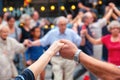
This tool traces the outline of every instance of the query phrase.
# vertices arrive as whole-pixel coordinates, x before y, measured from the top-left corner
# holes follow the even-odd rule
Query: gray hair
[[[82,18],[82,22],[85,22],[85,18],[86,19],[90,16],[92,16],[91,12],[86,12],[83,16]]]
[[[116,27],[120,28],[120,23],[118,21],[114,20],[107,26],[108,31],[110,31],[110,29]]]
[[[30,15],[26,14],[23,14],[20,18],[20,23],[25,23],[26,18],[27,19],[31,19]]]
[[[61,21],[66,21],[64,22],[68,23],[68,19],[66,17],[62,16],[61,16],[57,18],[56,24],[57,26],[60,22]]]

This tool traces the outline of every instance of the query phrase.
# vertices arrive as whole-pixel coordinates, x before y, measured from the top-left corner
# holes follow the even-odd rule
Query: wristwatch
[[[79,63],[80,61],[79,60],[79,56],[82,51],[83,50],[78,49],[75,54],[74,56],[74,60]]]

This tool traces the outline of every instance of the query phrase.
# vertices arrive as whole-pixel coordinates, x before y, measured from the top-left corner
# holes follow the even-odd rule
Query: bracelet
[[[79,56],[82,51],[83,50],[78,49],[75,54],[74,56],[74,60],[79,63],[80,61]]]

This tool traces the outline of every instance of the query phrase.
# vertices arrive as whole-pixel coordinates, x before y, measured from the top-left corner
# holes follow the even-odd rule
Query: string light
[[[65,7],[64,6],[60,6],[60,10],[64,11],[65,9]]]
[[[55,6],[53,5],[51,5],[50,8],[52,11],[55,10]]]
[[[41,11],[45,11],[45,6],[41,6],[40,9]]]
[[[6,12],[7,12],[7,8],[3,8],[3,11]]]

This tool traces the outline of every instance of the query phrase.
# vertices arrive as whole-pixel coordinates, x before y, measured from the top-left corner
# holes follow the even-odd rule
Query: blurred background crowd
[[[70,40],[74,42],[83,51],[89,55],[101,60],[110,62],[112,63],[120,66],[120,36],[116,38],[113,38],[114,42],[118,40],[117,46],[116,44],[111,45],[117,47],[115,49],[108,44],[110,43],[107,43],[107,38],[105,42],[105,38],[104,36],[111,34],[117,34],[116,31],[112,31],[112,29],[118,29],[118,35],[120,31],[120,9],[119,11],[120,5],[120,0],[0,0],[0,25],[7,26],[9,27],[9,33],[8,37],[10,37],[15,39],[19,42],[23,44],[24,40],[28,39],[32,41],[38,40],[40,39],[42,45],[40,46],[34,46],[27,49],[23,54],[15,52],[14,57],[11,59],[16,67],[18,74],[19,74],[27,67],[36,61],[50,45],[56,36],[62,39],[63,38],[67,39],[70,38]],[[98,78],[96,77],[91,73],[83,66],[74,62],[73,63],[65,60],[66,59],[61,58],[60,55],[56,55],[48,64],[52,68],[47,68],[42,72],[38,78],[38,80],[91,80],[98,80]],[[101,44],[90,41],[90,38],[97,39],[101,38]],[[63,34],[60,35],[59,32],[51,31],[55,29],[59,28],[62,32],[63,29]],[[2,69],[4,73],[4,68],[6,68],[7,64],[3,67],[1,63],[0,64],[0,71],[1,71]],[[91,37],[88,37],[85,36],[85,32],[82,31],[86,29],[88,34]],[[2,77],[1,76],[2,73],[0,72],[0,76],[0,80],[7,80]],[[46,75],[51,75],[49,79],[46,78]],[[5,42],[3,42],[0,38],[0,45]],[[113,51],[117,48],[118,52]],[[66,32],[69,28],[71,31]],[[4,48],[0,47],[0,51]],[[11,79],[15,76],[12,76],[10,80],[13,80]],[[82,42],[79,45],[78,42]],[[0,56],[1,54],[5,54],[0,52]],[[78,39],[78,35],[79,37],[81,39]],[[100,44],[98,45],[93,45],[95,44]],[[66,30],[64,33],[65,28]],[[107,26],[109,25],[110,27]],[[1,45],[4,46],[6,45]]]

